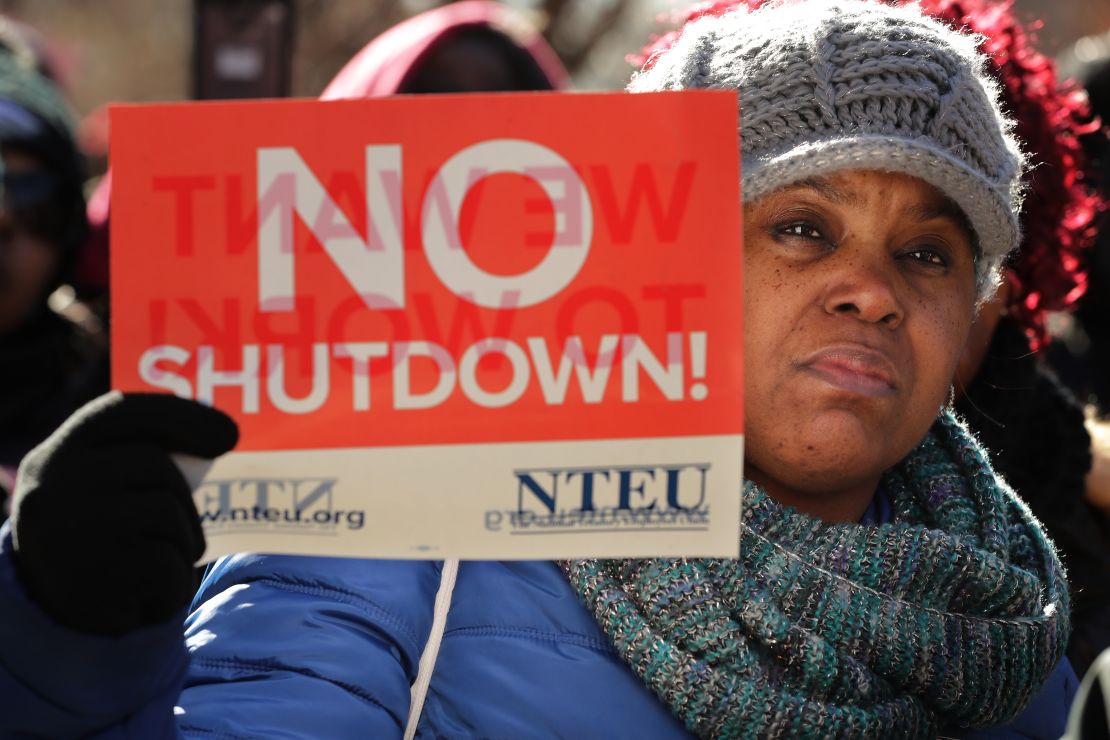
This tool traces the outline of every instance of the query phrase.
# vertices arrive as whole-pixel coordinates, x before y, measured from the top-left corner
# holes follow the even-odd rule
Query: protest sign
[[[400,97],[380,100],[207,103],[116,107],[111,113],[113,386],[123,390],[169,392],[215,405],[235,417],[243,434],[236,451],[195,470],[197,504],[209,543],[208,557],[239,550],[382,557],[546,558],[600,556],[736,556],[742,447],[740,196],[735,93],[700,91],[650,94],[523,94]]]

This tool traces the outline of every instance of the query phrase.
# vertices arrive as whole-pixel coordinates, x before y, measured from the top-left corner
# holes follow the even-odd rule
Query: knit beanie
[[[979,300],[991,296],[999,280],[999,268],[1006,254],[1018,244],[1023,156],[1011,132],[1013,125],[999,110],[997,85],[985,74],[985,60],[976,49],[978,38],[960,33],[922,15],[911,6],[897,7],[856,0],[779,0],[754,11],[739,10],[691,21],[672,45],[648,61],[646,68],[634,77],[628,89],[635,92],[698,88],[722,88],[739,90],[743,200],[748,202],[797,181],[847,169],[866,169],[905,173],[930,183],[959,206],[968,219],[976,241],[976,285]]]

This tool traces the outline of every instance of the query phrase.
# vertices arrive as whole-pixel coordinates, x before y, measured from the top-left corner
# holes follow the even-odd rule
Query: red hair
[[[1088,287],[1084,256],[1096,236],[1096,220],[1106,204],[1095,187],[1079,137],[1100,130],[1099,122],[1093,119],[1083,91],[1072,81],[1060,85],[1053,61],[1036,50],[1033,32],[1039,23],[1024,28],[1013,15],[1012,0],[1000,3],[981,0],[917,0],[922,11],[958,29],[967,29],[982,36],[980,50],[990,58],[990,74],[1001,84],[1005,108],[1016,121],[1015,134],[1034,162],[1024,178],[1027,190],[1021,217],[1023,236],[1020,254],[1010,268],[1010,313],[1025,328],[1035,351],[1046,342],[1045,313],[1071,309]]]
[[[1033,31],[1039,24],[1023,27],[1014,16],[1011,0],[887,0],[896,4],[916,4],[924,13],[960,30],[968,30],[981,36],[980,50],[989,58],[989,71],[1000,85],[1006,110],[1017,122],[1015,133],[1034,163],[1024,178],[1027,191],[1021,217],[1023,236],[1020,253],[1009,267],[1010,294],[1008,311],[1024,328],[1035,351],[1047,342],[1046,313],[1071,309],[1088,287],[1084,255],[1096,236],[1096,219],[1107,204],[1096,190],[1079,137],[1099,130],[1101,124],[1093,118],[1081,89],[1071,81],[1061,85],[1057,80],[1054,62],[1036,50]],[[676,13],[671,20],[681,25],[705,16],[718,16],[736,9],[756,9],[768,3],[764,0],[708,0]],[[652,39],[640,54],[629,58],[638,65],[650,65],[653,57],[673,44],[681,31],[674,30]]]

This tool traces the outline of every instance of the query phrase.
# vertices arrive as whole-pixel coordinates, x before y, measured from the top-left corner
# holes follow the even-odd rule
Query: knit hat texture
[[[1018,244],[1023,156],[1011,132],[1013,125],[1000,111],[997,86],[985,71],[986,60],[975,49],[979,38],[950,29],[913,9],[855,0],[782,1],[749,12],[742,10],[701,18],[688,24],[677,41],[634,77],[628,89],[635,92],[698,88],[722,88],[739,90],[743,199],[749,202],[791,183],[845,169],[869,169],[904,173],[924,180],[951,198],[967,216],[977,241],[976,279],[979,299],[987,298],[997,285],[999,268],[1006,254]]]

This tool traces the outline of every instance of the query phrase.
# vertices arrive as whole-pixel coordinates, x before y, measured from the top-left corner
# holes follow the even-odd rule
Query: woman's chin
[[[858,415],[847,411],[837,411],[820,415],[773,440],[750,434],[746,442],[746,477],[761,485],[777,500],[823,518],[830,518],[829,511],[842,512],[831,516],[837,519],[850,519],[857,508],[861,514],[873,496],[883,472],[903,458],[917,442],[900,442],[890,434],[876,428]]]

